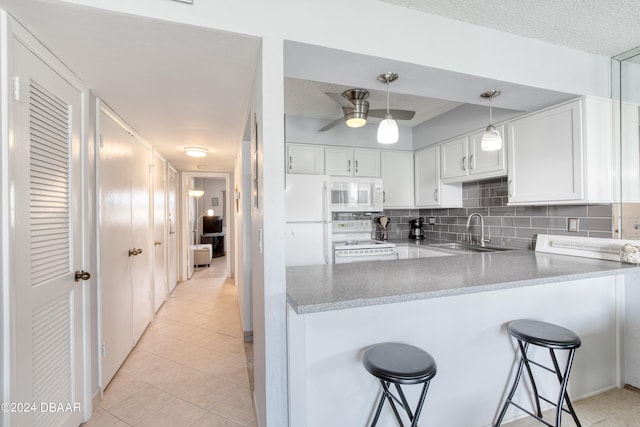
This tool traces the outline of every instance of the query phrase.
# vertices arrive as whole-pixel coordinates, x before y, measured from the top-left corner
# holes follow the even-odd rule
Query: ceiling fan
[[[345,121],[347,126],[357,128],[365,125],[368,117],[382,118],[383,120],[389,113],[395,120],[409,120],[414,117],[415,111],[392,109],[369,109],[369,102],[367,99],[369,95],[369,91],[358,88],[345,90],[342,94],[326,92],[325,94],[341,106],[344,112],[343,116],[331,122],[319,130],[320,132],[325,131]],[[383,73],[376,78],[387,86],[392,82],[398,78],[398,73]]]

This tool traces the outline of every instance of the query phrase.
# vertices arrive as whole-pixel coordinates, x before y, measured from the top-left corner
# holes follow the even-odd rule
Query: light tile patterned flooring
[[[624,388],[611,390],[579,401],[572,402],[581,424],[584,427],[640,427],[640,392]],[[506,424],[502,425],[506,427],[539,427],[545,425],[530,417],[528,417]],[[562,417],[562,427],[576,427],[575,423],[569,414],[564,413]],[[542,413],[545,420],[554,424],[555,411],[547,411]]]
[[[232,280],[226,280],[225,258],[215,258],[212,266],[195,272],[191,280],[180,283],[158,312],[155,318],[107,388],[100,406],[84,427],[122,427],[129,426],[180,427],[224,427],[257,426],[253,407],[251,386],[253,357],[251,345],[243,343],[243,333],[240,322],[236,290]]]

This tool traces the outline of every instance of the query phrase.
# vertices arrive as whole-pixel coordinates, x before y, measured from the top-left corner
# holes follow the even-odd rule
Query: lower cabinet
[[[453,254],[425,247],[419,247],[411,245],[405,246],[396,246],[396,252],[398,256],[398,259],[427,258],[432,257],[451,256]]]

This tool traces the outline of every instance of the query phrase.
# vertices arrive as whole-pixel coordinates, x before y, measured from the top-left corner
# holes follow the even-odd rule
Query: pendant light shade
[[[497,130],[494,125],[488,125],[482,137],[481,142],[481,151],[496,151],[502,149],[502,138],[500,134]]]
[[[396,122],[391,117],[391,115],[387,114],[384,119],[379,125],[377,132],[377,139],[378,143],[385,144],[393,144],[398,142],[399,138],[399,130]]]
[[[503,144],[502,138],[500,134],[492,123],[492,109],[491,100],[502,93],[498,90],[491,90],[481,94],[481,97],[489,99],[489,113],[490,111],[489,123],[481,139],[481,151],[496,151],[501,149]]]
[[[387,111],[384,119],[380,122],[377,133],[377,142],[383,144],[393,144],[398,142],[399,138],[399,130],[396,122],[392,117],[389,111],[389,84],[397,79],[398,75],[395,73],[388,72],[378,76],[378,80],[382,82],[386,85],[387,93]]]

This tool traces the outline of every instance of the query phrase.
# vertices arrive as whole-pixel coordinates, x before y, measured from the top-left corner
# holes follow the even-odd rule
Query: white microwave
[[[383,211],[383,181],[379,178],[346,178],[332,177],[330,180],[330,208],[332,212],[379,212]]]

